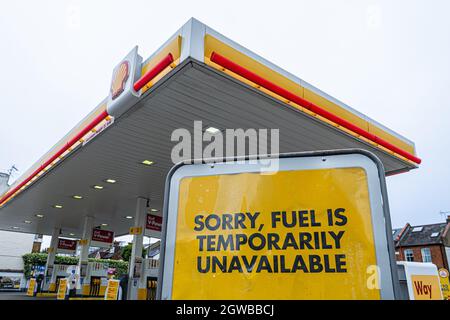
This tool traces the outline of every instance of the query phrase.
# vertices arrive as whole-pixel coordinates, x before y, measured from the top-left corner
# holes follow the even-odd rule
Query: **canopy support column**
[[[48,249],[47,261],[46,263],[44,281],[42,287],[44,291],[48,291],[47,290],[52,292],[56,291],[56,283],[52,282],[52,275],[54,271],[54,264],[58,243],[58,241],[60,233],[60,228],[54,228],[53,231],[51,238],[50,246]]]
[[[141,287],[142,260],[143,242],[146,223],[147,211],[149,200],[144,198],[138,197],[136,203],[136,209],[134,223],[134,227],[140,228],[140,232],[133,235],[132,249],[131,254],[129,265],[129,272],[128,293],[127,297],[131,300],[138,300],[142,297],[143,291]]]
[[[88,264],[88,259],[90,243],[91,241],[94,218],[90,216],[86,216],[84,219],[84,222],[82,238],[79,242],[79,247],[80,251],[78,264],[76,277],[80,280],[77,281],[77,294],[87,295],[89,292],[89,279],[86,279],[86,275]]]

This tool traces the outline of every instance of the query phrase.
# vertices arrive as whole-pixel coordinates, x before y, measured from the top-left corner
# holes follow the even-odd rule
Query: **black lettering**
[[[341,247],[341,243],[340,241],[343,235],[344,235],[344,231],[340,231],[337,235],[335,232],[331,231],[329,233],[333,238],[335,242],[335,248],[338,249]]]
[[[244,234],[237,234],[236,237],[236,250],[240,250],[241,245],[243,245],[247,243],[247,236]]]
[[[309,226],[308,221],[308,212],[307,210],[303,210],[298,212],[299,218],[299,226],[302,227],[307,227]]]
[[[227,260],[227,256],[223,256],[222,259],[222,261],[220,261],[218,257],[214,256],[212,256],[211,267],[211,271],[214,273],[216,273],[216,267],[219,267],[219,270],[223,272],[224,274],[227,270],[226,271]]]
[[[291,233],[287,233],[285,237],[284,244],[283,242],[282,250],[286,250],[286,248],[291,247],[295,249],[299,249],[298,246],[297,242],[296,242],[293,234]]]
[[[280,222],[280,216],[279,218],[280,212],[278,211],[274,212],[272,212],[271,215],[272,224],[272,228],[276,228],[277,226],[277,222]]]
[[[339,219],[339,221],[335,221],[335,224],[339,226],[343,226],[346,225],[347,221],[347,217],[341,213],[345,212],[345,209],[343,208],[337,208],[334,212],[335,217],[338,219]]]
[[[233,219],[233,215],[229,214],[223,214],[222,217],[222,229],[225,230],[229,229],[229,230],[233,229],[231,223]]]
[[[347,272],[346,266],[346,262],[345,260],[346,256],[343,254],[339,254],[335,256],[336,262],[336,271],[339,273],[343,273]]]
[[[196,215],[194,219],[196,226],[194,228],[195,231],[202,231],[204,228],[204,224],[202,220],[204,216],[202,215],[197,215],[197,217]]]
[[[273,233],[268,233],[267,236],[267,248],[268,250],[272,250],[272,248],[277,249],[275,250],[280,250],[278,243],[280,239],[280,238],[279,234]]]
[[[257,256],[252,256],[251,261],[249,262],[247,257],[246,256],[242,256],[242,259],[245,267],[248,273],[251,273],[257,260]]]
[[[198,272],[203,273],[205,273],[209,272],[210,268],[210,258],[209,256],[205,257],[206,259],[206,264],[205,268],[202,268],[202,258],[203,257],[199,256],[197,258],[197,268]]]
[[[252,214],[248,212],[246,214],[248,218],[249,218],[251,223],[251,227],[252,229],[255,228],[256,222],[257,217],[261,214],[259,212],[255,212],[252,216]]]
[[[244,223],[245,217],[246,216],[242,213],[236,213],[235,216],[235,229],[242,228],[242,229],[246,229],[246,227]]]
[[[302,251],[306,247],[309,249],[313,249],[313,247],[310,243],[312,239],[312,235],[311,234],[306,232],[301,232],[303,233],[299,233],[299,246]]]
[[[323,249],[332,249],[332,246],[327,243],[327,236],[326,232],[321,232],[322,248]]]
[[[263,255],[260,258],[260,259],[256,272],[259,273],[263,270],[265,270],[269,273],[272,273],[272,269],[268,260],[267,256]]]
[[[324,268],[326,273],[332,273],[336,272],[336,269],[335,269],[331,267],[330,266],[329,255],[324,255]]]
[[[242,273],[242,269],[240,261],[238,256],[233,256],[231,259],[230,265],[228,269],[228,272],[231,273],[235,270],[240,272],[241,273]]]
[[[291,222],[288,222],[287,215],[286,211],[282,211],[282,217],[283,225],[286,227],[294,227],[296,225],[297,221],[296,211],[292,211],[291,214]]]
[[[204,240],[206,237],[205,235],[200,235],[196,237],[199,241],[199,251],[203,251],[204,250],[203,248],[203,244]]]
[[[305,273],[307,273],[309,272],[307,267],[305,264],[303,257],[300,255],[296,255],[293,265],[292,270],[292,272],[296,272],[297,270],[301,270]]]
[[[219,217],[215,214],[210,214],[205,220],[205,224],[207,229],[213,231],[217,230],[220,226],[221,222]],[[212,225],[211,220],[215,220],[215,225]]]
[[[310,268],[310,272],[313,273],[318,273],[322,272],[323,269],[323,265],[321,264],[321,260],[320,256],[316,255],[311,255],[309,256]]]
[[[248,239],[248,244],[251,249],[254,250],[258,251],[263,249],[264,248],[266,244],[266,240],[264,236],[260,233],[255,233],[251,235],[250,236]],[[255,242],[255,238],[259,239],[260,243],[258,246]]]
[[[234,251],[234,245],[233,236],[231,235],[226,236],[220,235],[218,236],[217,247],[217,251],[225,251],[227,250]]]
[[[321,223],[320,222],[316,222],[315,211],[316,210],[310,210],[311,218],[311,226],[316,227],[321,226]]]

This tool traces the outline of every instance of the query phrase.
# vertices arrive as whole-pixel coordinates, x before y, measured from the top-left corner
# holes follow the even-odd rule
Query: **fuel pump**
[[[88,262],[86,270],[86,275],[83,280],[83,288],[82,292],[83,296],[103,296],[107,286],[107,275],[108,267],[106,263],[96,262]]]
[[[159,267],[159,260],[150,258],[148,258],[144,260],[142,276],[145,281],[146,289],[146,295],[145,300],[155,300],[156,298],[156,292],[158,275]]]
[[[68,277],[70,274],[68,269],[69,265],[54,264],[53,271],[51,277],[49,289],[49,292],[57,292],[59,285],[59,283],[60,279]]]
[[[159,267],[159,260],[151,258],[141,259],[143,258],[138,258],[138,263],[135,263],[135,269],[133,275],[132,284],[129,299],[134,300],[154,300],[156,297],[156,291],[158,275]]]

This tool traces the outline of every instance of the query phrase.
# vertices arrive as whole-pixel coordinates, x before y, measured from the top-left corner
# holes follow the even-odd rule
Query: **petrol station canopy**
[[[151,210],[161,215],[163,202],[165,178],[172,165],[171,150],[175,144],[170,138],[173,131],[178,128],[192,129],[194,121],[201,120],[204,128],[213,127],[222,130],[229,128],[279,129],[279,152],[288,152],[356,148],[368,150],[380,158],[388,175],[406,172],[417,167],[421,161],[416,155],[414,143],[323,92],[299,78],[283,70],[196,20],[192,18],[152,55],[138,64],[138,76],[132,84],[139,96],[121,105],[120,110],[109,108],[109,97],[103,101],[27,171],[0,197],[0,229],[27,233],[50,234],[54,228],[61,228],[63,237],[81,238],[84,216],[94,216],[96,226],[107,225],[117,236],[127,234],[133,222],[137,197],[148,198]]]

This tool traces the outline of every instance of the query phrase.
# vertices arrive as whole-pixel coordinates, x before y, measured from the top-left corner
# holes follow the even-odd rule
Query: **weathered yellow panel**
[[[380,299],[380,287],[367,285],[372,278],[372,273],[367,271],[369,267],[376,267],[377,263],[366,171],[362,168],[339,168],[335,169],[279,171],[270,175],[255,173],[185,177],[180,181],[172,292],[172,299],[359,299]],[[255,213],[254,225],[232,226],[230,221],[229,227],[213,219],[213,227],[205,228],[208,217],[232,217],[234,212],[241,215]],[[333,214],[340,212],[343,220],[337,223],[333,222]],[[297,219],[298,208],[311,208],[303,212],[303,220]],[[307,234],[311,244],[315,238],[314,246],[300,244]],[[330,234],[342,236],[342,241],[333,242]],[[302,192],[296,192],[300,180]],[[281,223],[283,214],[288,218]],[[195,290],[191,289],[195,282]]]

